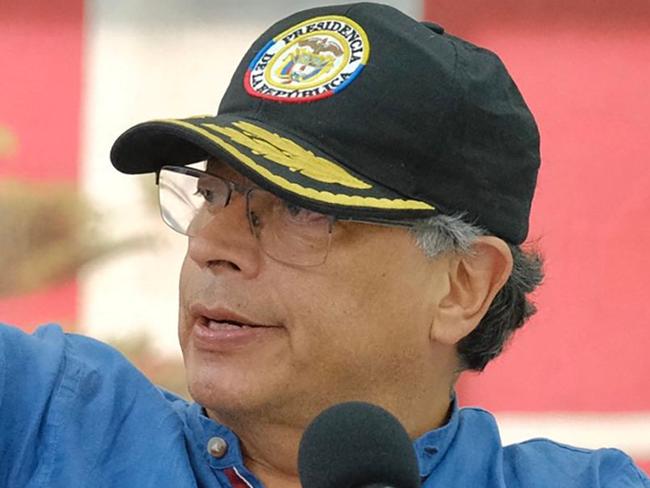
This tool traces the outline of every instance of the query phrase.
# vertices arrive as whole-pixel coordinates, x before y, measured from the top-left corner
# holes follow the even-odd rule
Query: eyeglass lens
[[[325,260],[330,246],[332,223],[332,219],[326,215],[311,211],[291,204],[266,191],[256,188],[246,190],[247,206],[247,215],[251,230],[265,253],[277,260],[289,264],[308,266],[322,264]],[[161,215],[166,224],[174,230],[188,236],[195,236],[211,221],[215,214],[227,205],[232,184],[220,178],[191,168],[166,167],[161,170],[159,177],[159,192]]]

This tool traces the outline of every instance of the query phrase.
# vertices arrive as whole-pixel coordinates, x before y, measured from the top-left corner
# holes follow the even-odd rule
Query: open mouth
[[[282,327],[274,324],[260,323],[265,319],[256,319],[251,316],[240,314],[225,308],[216,307],[210,308],[198,303],[190,306],[191,334],[192,342],[197,349],[213,353],[230,353],[245,350],[252,345],[263,343],[276,337],[276,331],[280,331]]]
[[[217,331],[224,330],[238,330],[254,328],[259,327],[258,325],[245,323],[232,320],[222,321],[214,320],[204,316],[200,316],[198,321],[200,326],[205,327],[211,330]]]

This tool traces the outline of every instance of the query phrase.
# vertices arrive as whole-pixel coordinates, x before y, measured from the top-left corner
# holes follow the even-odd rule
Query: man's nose
[[[189,237],[188,256],[193,261],[201,268],[209,268],[215,271],[222,269],[229,269],[241,272],[247,277],[253,277],[258,273],[261,257],[261,251],[258,241],[251,231],[248,221],[245,196],[238,194],[233,194],[229,204],[215,212],[203,226],[193,237]]]

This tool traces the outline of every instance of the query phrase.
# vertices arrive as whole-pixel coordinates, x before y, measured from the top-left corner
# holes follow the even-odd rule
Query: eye
[[[196,192],[195,190],[194,195],[201,195],[206,202],[210,204],[213,204],[215,200],[219,196],[217,192],[212,188],[210,186],[199,181],[197,184]]]
[[[202,188],[197,188],[197,189],[194,194],[195,195],[201,195],[208,203],[212,203],[214,196],[213,192],[211,190]]]
[[[251,225],[255,228],[261,228],[262,222],[259,216],[255,212],[251,211],[250,214],[250,219]]]
[[[285,205],[285,211],[289,219],[295,222],[300,223],[308,224],[313,223],[320,222],[328,218],[326,215],[313,211],[307,209],[303,207],[286,202]]]

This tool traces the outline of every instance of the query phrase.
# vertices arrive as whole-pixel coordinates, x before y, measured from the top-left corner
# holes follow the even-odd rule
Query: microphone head
[[[393,415],[378,406],[362,402],[349,402],[336,405],[325,410],[310,423],[302,437],[299,449],[298,464],[300,478],[303,488],[351,488],[362,487],[374,484],[398,488],[420,488],[420,482],[418,464],[412,443],[405,429]]]

